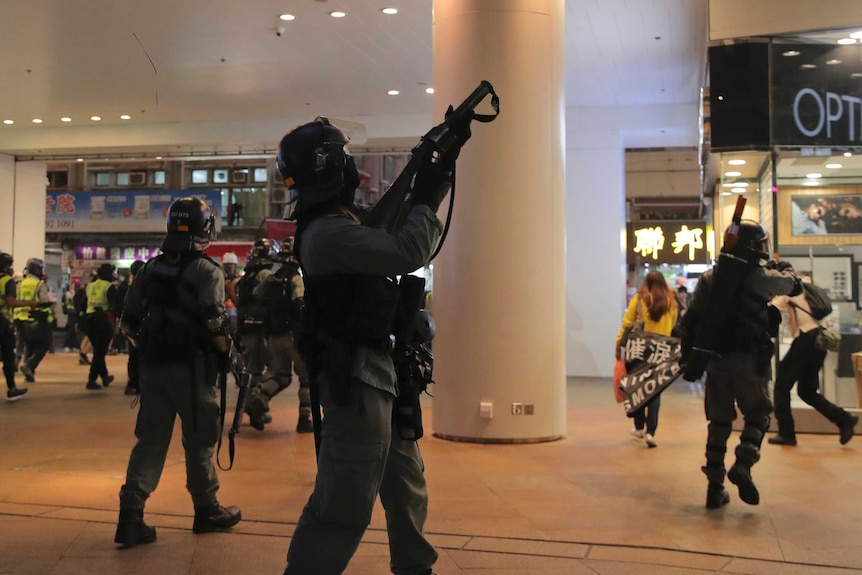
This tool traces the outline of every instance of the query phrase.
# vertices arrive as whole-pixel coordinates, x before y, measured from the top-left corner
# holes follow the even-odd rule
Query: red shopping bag
[[[615,363],[614,374],[614,396],[617,403],[622,403],[625,398],[625,391],[621,387],[621,379],[626,373],[625,361],[622,359],[617,359]]]

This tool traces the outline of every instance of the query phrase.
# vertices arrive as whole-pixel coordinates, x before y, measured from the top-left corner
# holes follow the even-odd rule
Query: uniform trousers
[[[303,361],[297,349],[293,335],[289,331],[281,334],[270,334],[267,347],[268,355],[267,368],[263,374],[260,386],[260,390],[267,405],[269,400],[289,386],[292,381],[292,374],[295,370],[299,380],[299,412],[304,417],[310,417],[311,411],[309,385],[309,377]]]
[[[186,484],[195,508],[210,507],[216,503],[219,483],[213,460],[213,453],[220,434],[220,410],[216,385],[216,369],[213,358],[197,351],[188,361],[163,363],[157,366],[142,360],[140,367],[140,406],[135,431],[138,440],[131,452],[125,482],[120,491],[120,508],[125,509],[143,509],[147,499],[157,487],[164,467],[177,414],[181,419],[183,448],[185,453]]]
[[[428,500],[423,462],[416,442],[400,439],[392,425],[393,396],[388,392],[354,381],[350,387],[351,403],[345,406],[332,403],[325,376],[321,374],[318,379],[321,401],[325,413],[315,486],[295,529],[287,555],[288,565],[283,575],[338,575],[344,571],[356,550],[371,519],[373,508],[378,492],[385,512],[390,552],[390,569],[396,575],[426,574],[437,558],[437,552],[424,536]]]
[[[2,359],[4,376],[8,389],[14,389],[16,386],[14,377],[15,371],[15,335],[10,322],[4,317],[0,317],[0,359]]]
[[[86,316],[87,334],[93,346],[93,355],[89,371],[89,381],[94,382],[98,377],[102,378],[103,382],[107,380],[108,376],[108,372],[106,362],[106,357],[113,335],[113,325],[107,314],[101,311],[96,311]]]

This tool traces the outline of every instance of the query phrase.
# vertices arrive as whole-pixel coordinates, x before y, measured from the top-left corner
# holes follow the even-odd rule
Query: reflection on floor
[[[861,437],[842,447],[836,435],[800,435],[797,448],[764,445],[763,456],[754,473],[763,498],[759,507],[742,504],[731,487],[732,503],[721,510],[704,510],[705,479],[700,471],[704,450],[705,424],[699,391],[680,381],[664,393],[656,450],[629,436],[630,423],[612,397],[610,380],[569,380],[568,385],[568,433],[562,441],[531,445],[481,445],[451,442],[431,437],[422,440],[431,500],[427,531],[440,552],[437,575],[663,574],[734,573],[767,575],[859,573],[862,569],[862,499],[859,495]],[[46,357],[26,398],[13,403],[0,402],[0,574],[198,574],[281,573],[292,529],[311,488],[315,472],[313,437],[294,433],[298,402],[293,386],[272,402],[274,422],[262,433],[245,426],[239,436],[234,470],[220,473],[222,503],[242,506],[244,519],[231,534],[192,535],[192,506],[184,487],[182,449],[176,436],[159,488],[148,503],[146,520],[159,528],[157,543],[123,551],[111,543],[117,512],[117,495],[131,447],[136,409],[130,409],[131,398],[123,394],[125,356],[109,356],[109,368],[119,377],[111,387],[100,391],[85,391],[86,371],[74,353],[59,353]],[[382,509],[378,507],[364,542],[346,573],[352,575],[388,573],[388,558]],[[425,409],[429,428],[433,405]]]

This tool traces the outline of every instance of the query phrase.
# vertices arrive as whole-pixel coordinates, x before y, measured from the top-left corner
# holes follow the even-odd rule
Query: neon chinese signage
[[[641,222],[628,224],[627,263],[668,263],[673,264],[696,263],[710,263],[710,249],[705,221],[690,221],[660,222]]]

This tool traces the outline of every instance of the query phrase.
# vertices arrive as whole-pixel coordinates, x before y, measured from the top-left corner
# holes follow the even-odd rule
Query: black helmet
[[[331,124],[327,118],[319,117],[312,122],[297,127],[283,137],[278,147],[277,158],[278,170],[286,186],[295,192],[297,207],[299,211],[336,199],[351,205],[359,180],[358,172],[352,158],[347,154],[345,147],[350,138],[341,130]]]
[[[129,272],[131,276],[136,275],[145,264],[145,262],[141,260],[136,260],[130,265]]]
[[[740,222],[737,234],[737,238],[736,242],[730,250],[731,254],[750,260],[770,259],[769,235],[764,227],[759,223],[753,220],[744,219]]]
[[[26,263],[25,268],[30,275],[37,276],[40,278],[43,274],[44,265],[44,261],[38,258],[30,258]]]
[[[196,197],[184,197],[174,201],[170,207],[166,222],[167,234],[161,246],[162,252],[188,252],[203,251],[215,237],[215,219],[205,202]]]
[[[8,273],[13,263],[14,263],[12,255],[4,252],[0,252],[0,272]]]
[[[252,267],[271,267],[279,250],[277,244],[268,238],[263,238],[255,241],[252,248],[247,257],[247,266]]]
[[[112,264],[107,262],[101,264],[98,269],[97,275],[99,279],[111,282],[118,278],[117,271],[116,267]]]

